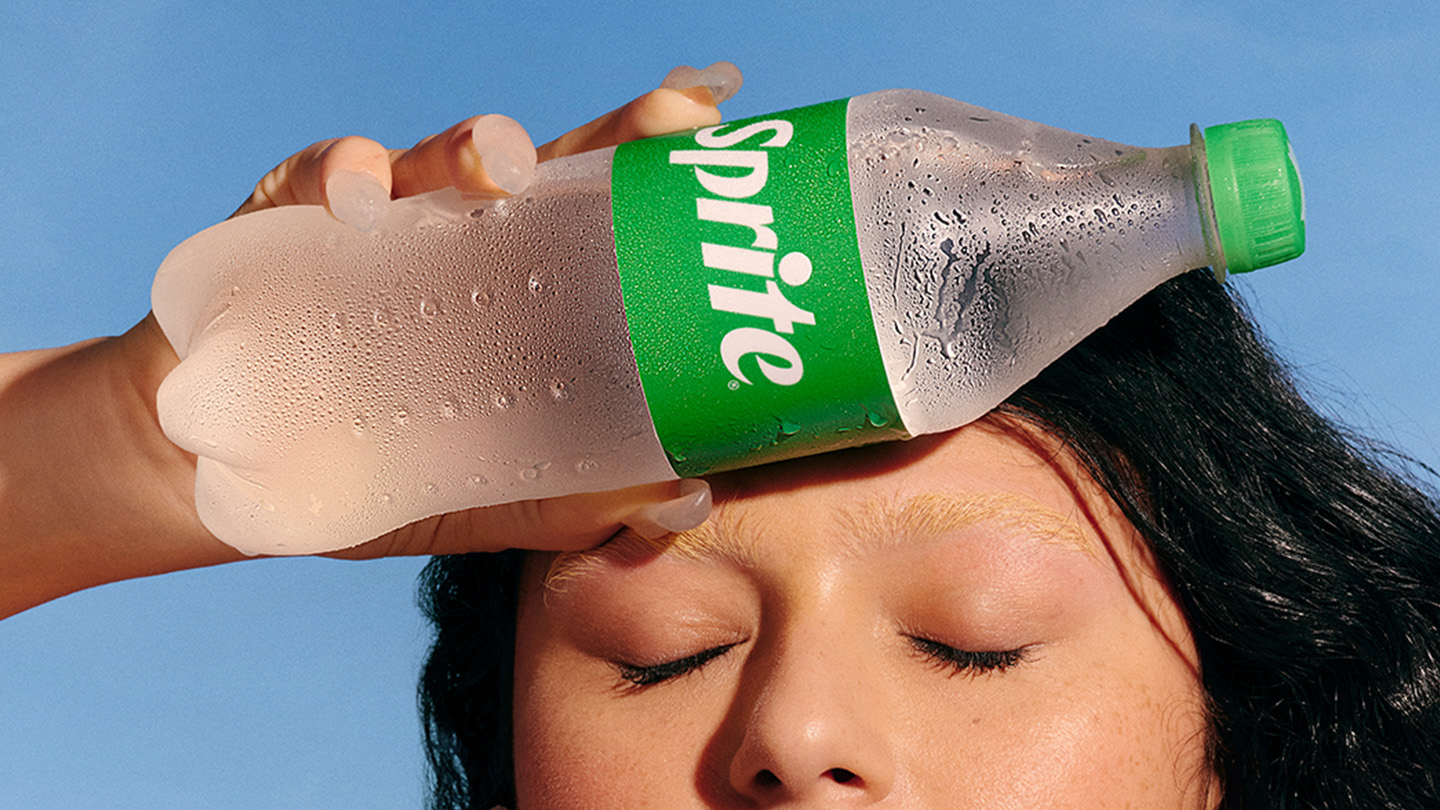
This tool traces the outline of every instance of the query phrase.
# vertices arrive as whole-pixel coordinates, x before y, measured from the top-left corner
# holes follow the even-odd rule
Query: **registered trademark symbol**
[[[734,391],[738,390],[740,386],[739,382],[735,380],[728,381],[728,386],[729,390]]]

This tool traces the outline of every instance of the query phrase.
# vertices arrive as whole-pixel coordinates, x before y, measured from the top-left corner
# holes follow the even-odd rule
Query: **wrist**
[[[74,591],[113,581],[226,562],[240,556],[204,531],[193,508],[194,458],[165,439],[155,415],[155,389],[177,360],[151,317],[124,334],[60,348],[5,356],[0,362],[0,615],[8,615]]]

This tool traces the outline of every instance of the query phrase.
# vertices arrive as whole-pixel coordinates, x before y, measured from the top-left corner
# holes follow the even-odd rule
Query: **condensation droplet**
[[[394,496],[390,493],[384,493],[379,496],[379,502],[383,505],[391,505],[394,501]]]
[[[496,406],[502,409],[509,409],[513,404],[513,399],[511,396],[502,393],[495,396],[494,401]]]
[[[442,417],[448,420],[452,420],[458,418],[458,410],[456,404],[450,400],[446,400],[442,402],[441,411]]]
[[[533,467],[524,469],[520,474],[523,479],[529,481],[536,480],[540,475],[540,471]]]
[[[538,294],[543,290],[544,286],[539,276],[532,274],[529,278],[527,285],[529,291],[533,294]]]
[[[794,436],[800,431],[801,427],[796,424],[783,419],[780,423],[780,433],[784,436]]]
[[[582,474],[593,472],[600,466],[598,461],[591,459],[584,459],[575,464],[576,471]]]
[[[468,477],[467,482],[469,485],[478,487],[483,486],[488,483],[488,479],[485,476],[477,474],[473,474]]]
[[[570,392],[564,381],[556,380],[550,384],[550,391],[552,398],[558,401],[568,400],[570,397]]]
[[[493,301],[493,295],[489,290],[481,288],[477,288],[471,291],[471,297],[472,305],[478,309],[484,309],[489,307]]]
[[[432,319],[439,315],[440,310],[437,302],[429,297],[422,297],[419,305],[421,317],[428,320]]]
[[[889,424],[890,419],[881,413],[873,412],[867,412],[867,420],[871,426],[878,428],[883,427]]]
[[[438,493],[439,489],[438,485],[433,482],[427,482],[423,487],[424,492],[429,495],[433,495]]]

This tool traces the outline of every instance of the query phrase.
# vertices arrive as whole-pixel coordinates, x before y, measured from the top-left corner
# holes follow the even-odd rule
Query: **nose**
[[[849,660],[835,645],[821,643],[808,650],[792,646],[756,660],[750,698],[739,706],[746,714],[742,737],[730,763],[731,788],[763,807],[783,803],[832,807],[863,807],[883,800],[894,786],[896,766],[887,733],[882,684],[872,683],[862,660]]]

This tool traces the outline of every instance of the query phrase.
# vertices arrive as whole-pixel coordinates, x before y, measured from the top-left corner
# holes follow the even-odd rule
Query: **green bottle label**
[[[691,476],[906,436],[884,372],[860,264],[852,205],[845,138],[847,99],[623,145],[615,153],[612,181],[615,240],[626,316],[646,398],[659,437],[677,474]]]

